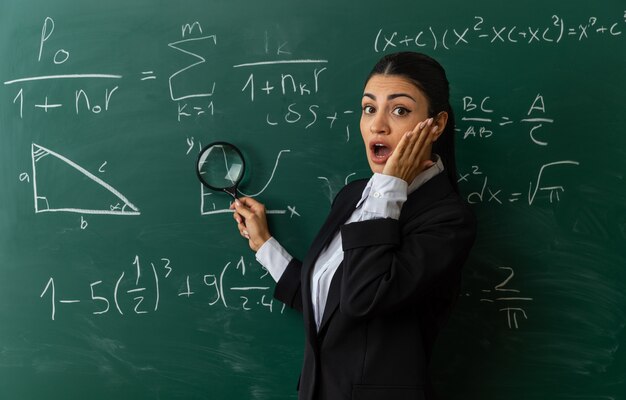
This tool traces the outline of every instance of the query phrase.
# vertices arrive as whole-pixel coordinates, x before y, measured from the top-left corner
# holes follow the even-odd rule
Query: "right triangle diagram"
[[[35,212],[69,212],[85,214],[134,215],[140,215],[139,209],[134,205],[122,194],[106,182],[71,160],[51,150],[37,144],[33,143],[32,148],[33,185]]]

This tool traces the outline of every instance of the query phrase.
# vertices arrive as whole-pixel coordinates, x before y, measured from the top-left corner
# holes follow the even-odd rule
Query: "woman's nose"
[[[387,119],[383,113],[378,113],[373,118],[370,125],[370,129],[371,133],[376,134],[389,134],[389,127]]]

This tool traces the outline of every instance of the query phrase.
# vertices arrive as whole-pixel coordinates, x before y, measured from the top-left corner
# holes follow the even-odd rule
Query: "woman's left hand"
[[[417,124],[415,128],[403,136],[384,166],[382,173],[388,175],[400,178],[410,184],[417,175],[434,164],[429,158],[431,151],[433,139],[436,137],[438,126],[433,124],[433,118],[430,118]]]

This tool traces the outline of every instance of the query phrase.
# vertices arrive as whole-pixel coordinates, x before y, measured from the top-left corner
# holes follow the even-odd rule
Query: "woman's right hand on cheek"
[[[263,204],[249,197],[244,197],[237,200],[231,204],[230,209],[234,210],[233,217],[237,223],[237,227],[241,235],[248,240],[249,245],[252,250],[256,252],[265,242],[271,238],[267,222],[265,207]]]
[[[436,138],[436,134],[439,128],[434,122],[433,118],[430,118],[417,124],[413,131],[406,133],[401,139],[386,163],[382,173],[404,179],[409,185],[417,175],[434,164],[428,157],[432,147],[432,143]]]

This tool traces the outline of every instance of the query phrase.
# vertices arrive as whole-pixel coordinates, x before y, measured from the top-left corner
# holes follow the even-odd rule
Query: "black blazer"
[[[428,181],[409,196],[402,208],[399,220],[381,219],[344,224],[353,212],[367,181],[361,180],[348,184],[336,196],[329,215],[303,261],[292,260],[276,285],[274,296],[289,306],[303,312],[306,335],[304,358],[299,385],[299,399],[406,400],[434,398],[427,377],[427,367],[434,341],[459,292],[461,271],[475,238],[476,220],[471,210],[454,191],[445,173],[440,173]],[[310,277],[315,260],[332,238],[337,229],[341,229],[344,258],[332,279],[322,321],[317,332],[311,304]]]

